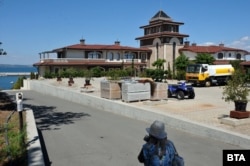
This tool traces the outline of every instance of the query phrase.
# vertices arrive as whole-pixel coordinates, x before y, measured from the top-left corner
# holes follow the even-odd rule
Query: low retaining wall
[[[45,166],[43,153],[42,152],[41,141],[40,143],[39,135],[37,129],[33,112],[33,110],[29,109],[30,110],[26,110],[26,114],[27,132],[27,143],[28,161],[28,166]]]
[[[80,90],[70,90],[59,87],[52,86],[47,84],[42,81],[32,80],[30,83],[30,89],[46,95],[55,96],[69,101],[96,108],[97,109],[110,112],[121,115],[140,120],[146,121],[151,123],[153,121],[157,119],[162,121],[168,126],[177,129],[183,130],[189,133],[206,137],[213,139],[219,140],[224,142],[240,146],[244,148],[250,148],[250,137],[241,134],[235,133],[218,128],[205,125],[194,122],[184,118],[172,115],[168,115],[167,113],[163,113],[157,110],[152,110],[145,108],[142,109],[128,104],[121,101],[105,99],[100,97],[92,96],[86,93],[81,93]]]

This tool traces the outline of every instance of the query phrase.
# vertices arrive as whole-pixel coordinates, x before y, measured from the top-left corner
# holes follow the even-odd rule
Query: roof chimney
[[[219,44],[220,47],[224,47],[224,44],[222,43]]]
[[[189,41],[185,41],[184,44],[185,49],[187,47],[189,47],[190,43]]]
[[[80,39],[80,44],[84,45],[85,43],[85,39]]]
[[[115,41],[115,45],[120,45],[120,41]]]
[[[197,44],[196,43],[192,43],[192,46],[197,46]]]

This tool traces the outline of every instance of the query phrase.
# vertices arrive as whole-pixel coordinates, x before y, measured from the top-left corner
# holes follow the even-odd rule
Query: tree
[[[185,71],[187,66],[188,66],[189,62],[189,58],[187,57],[182,53],[175,61],[175,66],[177,70],[180,70]]]
[[[183,54],[181,54],[175,61],[175,66],[177,70],[176,77],[178,80],[183,80],[185,79],[186,69],[187,65],[188,67],[189,62],[189,58],[187,57]]]
[[[240,63],[243,61],[239,60],[232,60],[234,61],[230,61],[230,63],[234,68],[235,69],[240,69]]]
[[[200,64],[213,64],[213,63],[215,60],[215,58],[211,55],[207,53],[198,53],[196,57],[195,58],[195,63]]]
[[[156,67],[158,69],[164,69],[164,68],[163,64],[167,61],[164,59],[160,59],[156,60],[156,61],[152,63],[152,66]]]

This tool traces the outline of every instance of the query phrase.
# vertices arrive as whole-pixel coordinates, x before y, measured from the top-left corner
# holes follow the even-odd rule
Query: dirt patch
[[[207,108],[216,107],[214,105],[210,104],[203,104],[199,105],[199,107],[203,108]]]

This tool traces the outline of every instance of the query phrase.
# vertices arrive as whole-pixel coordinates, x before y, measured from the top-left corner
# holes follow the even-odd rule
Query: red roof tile
[[[250,61],[243,61],[245,62],[241,62],[240,65],[246,66],[250,66]]]
[[[94,45],[88,44],[74,44],[76,45],[72,45],[57,49],[56,49],[52,51],[57,52],[61,50],[62,49],[69,49],[86,50],[116,50],[133,51],[146,51],[151,52],[151,50],[147,48],[139,48],[124,46],[113,44],[115,45],[108,45],[92,44]]]
[[[221,65],[226,64],[230,64],[230,60],[216,60],[212,63],[215,65]]]
[[[179,49],[180,52],[184,51],[188,51],[198,53],[215,53],[225,51],[242,51],[246,53],[248,53],[248,51],[235,48],[226,47],[222,46],[184,46],[183,48]]]
[[[137,37],[136,40],[144,39],[151,38],[159,37],[166,36],[174,37],[172,36],[177,37],[189,37],[189,35],[178,33],[180,32],[161,32],[157,33],[154,33],[146,35],[141,37]]]

